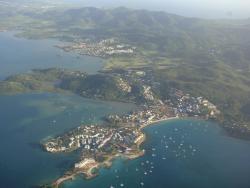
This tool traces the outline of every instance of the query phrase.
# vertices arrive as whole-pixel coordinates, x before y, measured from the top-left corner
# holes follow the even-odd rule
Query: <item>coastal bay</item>
[[[63,184],[61,188],[70,188],[83,187],[94,188],[101,184],[104,187],[119,187],[122,185],[129,188],[144,187],[148,188],[155,187],[159,188],[172,187],[180,188],[185,186],[192,187],[203,187],[207,188],[212,187],[218,188],[223,187],[235,188],[236,187],[249,187],[249,183],[247,175],[250,172],[248,163],[242,163],[242,160],[247,161],[250,155],[249,150],[250,145],[249,141],[240,140],[226,136],[225,132],[216,123],[200,120],[184,119],[182,120],[171,120],[155,124],[148,127],[144,130],[147,136],[147,140],[142,147],[146,151],[144,156],[134,160],[127,160],[123,158],[119,158],[114,161],[112,167],[108,169],[103,168],[99,172],[100,175],[94,179],[85,181],[80,175],[73,181],[68,181]],[[240,174],[244,172],[245,175]]]
[[[65,173],[66,174],[53,182],[52,187],[58,188],[59,187],[66,181],[70,181],[69,180],[73,181],[77,177],[75,176],[83,175],[86,180],[88,180],[94,178],[99,175],[98,174],[97,170],[98,171],[102,168],[111,168],[113,164],[113,162],[118,159],[116,158],[121,158],[124,160],[134,160],[145,155],[145,150],[141,148],[141,146],[146,140],[146,135],[144,129],[152,125],[156,125],[162,122],[166,122],[171,120],[178,119],[178,117],[170,117],[159,120],[157,120],[150,122],[142,124],[139,129],[140,133],[138,137],[136,138],[134,142],[136,146],[131,150],[127,150],[127,152],[123,153],[117,153],[113,152],[109,154],[107,154],[107,159],[102,162],[98,162],[91,158],[87,158],[76,164],[81,166],[82,167],[78,167],[72,170]]]

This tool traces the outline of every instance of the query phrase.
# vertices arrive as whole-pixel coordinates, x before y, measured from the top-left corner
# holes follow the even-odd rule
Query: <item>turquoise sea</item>
[[[131,161],[120,159],[115,160],[113,166],[109,169],[101,169],[99,177],[86,181],[80,176],[74,181],[69,181],[63,184],[62,188],[105,188],[116,187],[137,188],[141,187],[154,188],[250,188],[250,142],[229,137],[224,132],[216,123],[198,120],[184,119],[159,123],[146,128],[147,140],[142,147],[146,152],[145,156]],[[65,170],[70,168],[78,158],[78,153],[64,154],[52,154],[44,152],[40,147],[39,143],[45,139],[59,134],[83,124],[100,122],[103,116],[114,113],[123,113],[134,109],[135,105],[129,104],[91,100],[74,95],[67,95],[43,93],[44,94],[30,94],[7,96],[0,96],[0,188],[28,188],[50,182],[62,175]],[[103,62],[97,58],[85,57],[79,57],[75,54],[65,53],[53,47],[58,42],[51,40],[30,40],[15,38],[12,33],[0,33],[0,80],[12,74],[28,71],[35,68],[62,67],[86,71],[90,73],[95,73],[103,66]]]

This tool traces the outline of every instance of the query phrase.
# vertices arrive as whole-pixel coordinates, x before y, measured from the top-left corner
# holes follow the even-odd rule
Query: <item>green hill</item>
[[[229,127],[244,133],[250,131],[249,111],[250,95],[250,20],[207,20],[192,18],[187,18],[163,12],[154,12],[143,10],[133,10],[125,8],[105,9],[99,9],[90,7],[82,8],[62,8],[52,9],[45,11],[40,11],[36,9],[20,9],[15,12],[0,7],[0,28],[18,29],[22,32],[18,35],[31,38],[55,38],[66,41],[75,41],[86,39],[93,41],[110,38],[116,38],[120,41],[137,47],[138,51],[135,57],[115,57],[107,59],[106,69],[122,68],[120,69],[143,68],[148,67],[152,69],[155,77],[161,84],[161,89],[159,92],[163,97],[170,86],[179,88],[196,96],[202,95],[210,100],[217,105],[224,114],[225,121],[225,127]],[[96,77],[89,82],[92,90],[96,90],[95,83],[100,83],[100,79],[106,87],[114,87],[114,82]],[[78,83],[68,81],[70,89],[77,90]],[[117,98],[124,97],[122,93],[113,93]],[[111,95],[106,91],[101,94],[107,97]],[[95,82],[95,79],[99,79],[99,81]]]

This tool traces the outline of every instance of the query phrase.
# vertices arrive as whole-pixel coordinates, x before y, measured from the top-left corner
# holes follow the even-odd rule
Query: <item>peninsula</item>
[[[98,125],[83,125],[55,138],[50,139],[43,143],[44,149],[48,152],[54,153],[80,151],[80,157],[79,161],[75,163],[74,167],[52,183],[52,187],[58,187],[65,181],[74,179],[75,175],[83,174],[86,179],[93,178],[98,175],[98,169],[104,167],[110,167],[114,158],[121,157],[128,159],[133,159],[142,156],[146,152],[139,147],[145,140],[146,136],[143,132],[143,128],[147,126],[158,122],[181,117],[217,118],[220,112],[215,106],[207,100],[201,97],[192,97],[179,90],[173,89],[172,92],[172,100],[163,101],[153,97],[155,95],[150,87],[146,87],[144,93],[145,102],[138,104],[138,110],[129,113],[121,116],[116,114],[113,114],[103,118],[103,123]],[[128,89],[128,86],[123,85],[123,90]]]
[[[165,95],[160,94],[161,88],[161,84],[155,80],[155,76],[151,69],[141,69],[119,70],[91,75],[78,71],[71,71],[63,69],[52,69],[36,69],[29,73],[12,76],[8,78],[0,83],[0,89],[6,93],[27,92],[42,92],[46,91],[53,92],[72,92],[84,97],[105,100],[129,102],[137,104],[137,110],[128,113],[124,115],[113,114],[103,117],[103,123],[98,125],[93,124],[80,126],[70,131],[51,139],[45,141],[41,144],[46,151],[52,153],[69,152],[80,151],[80,158],[71,169],[66,172],[63,176],[52,183],[52,187],[57,187],[65,181],[72,179],[79,174],[83,174],[88,179],[95,177],[99,168],[104,167],[109,167],[114,159],[120,156],[129,159],[134,159],[144,154],[140,147],[147,136],[143,133],[143,128],[157,122],[175,118],[190,117],[194,117],[208,119],[215,119],[219,120],[221,113],[213,103],[201,96],[195,97],[181,90],[171,87]]]

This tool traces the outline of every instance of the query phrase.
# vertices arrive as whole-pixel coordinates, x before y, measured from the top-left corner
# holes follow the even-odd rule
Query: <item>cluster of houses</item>
[[[130,78],[134,77],[141,82],[141,86],[143,89],[142,95],[146,100],[146,102],[139,105],[137,110],[124,115],[110,115],[106,117],[103,125],[91,125],[81,126],[63,135],[53,139],[48,140],[44,145],[46,151],[55,153],[56,152],[69,152],[74,150],[81,149],[85,157],[91,157],[100,155],[103,153],[112,153],[113,151],[121,153],[127,152],[133,149],[137,142],[142,136],[141,128],[146,126],[155,122],[177,117],[207,117],[205,118],[215,117],[220,113],[216,106],[202,97],[193,97],[183,92],[183,91],[172,88],[169,93],[167,98],[164,102],[153,93],[156,83],[148,73],[143,71],[132,71],[130,72],[123,73],[118,82],[119,88],[129,93],[130,93],[132,89],[130,83],[131,83]]]
[[[63,135],[51,140],[47,141],[44,145],[46,151],[54,153],[61,152],[69,152],[80,148],[90,153],[95,153],[99,151],[103,151],[116,149],[117,151],[122,152],[130,149],[135,143],[135,141],[141,134],[137,128],[131,127],[112,128],[107,126],[91,125],[87,125],[85,126],[81,126]]]
[[[112,130],[109,128],[103,128],[98,126],[92,125],[88,125],[90,126],[81,126],[65,134],[54,139],[49,140],[48,142],[44,144],[45,148],[48,152],[54,152],[52,153],[59,152],[66,152],[78,149],[78,148],[82,147],[86,149],[91,149],[96,148],[104,142],[106,138],[112,134]]]
[[[207,118],[213,118],[217,116],[220,112],[215,105],[210,102],[202,97],[193,97],[188,94],[187,94],[180,90],[174,89],[170,92],[170,98],[172,99],[164,101],[168,104],[168,105],[172,107],[175,113],[182,117],[191,116],[204,116]]]
[[[112,124],[123,126],[129,124],[131,125],[129,126],[142,127],[148,124],[152,123],[156,121],[163,120],[171,117],[175,117],[173,112],[171,109],[164,105],[156,105],[152,106],[145,106],[141,109],[122,116],[115,115],[111,115],[107,116],[106,121]]]
[[[86,55],[100,57],[104,57],[104,58],[117,55],[131,55],[135,53],[136,49],[137,48],[126,44],[122,44],[115,40],[115,39],[112,38],[110,39],[101,40],[100,42],[94,42],[86,41],[80,42],[78,41],[72,44],[73,45],[59,46],[55,46],[62,49],[67,52],[71,51],[75,52],[81,55]]]

